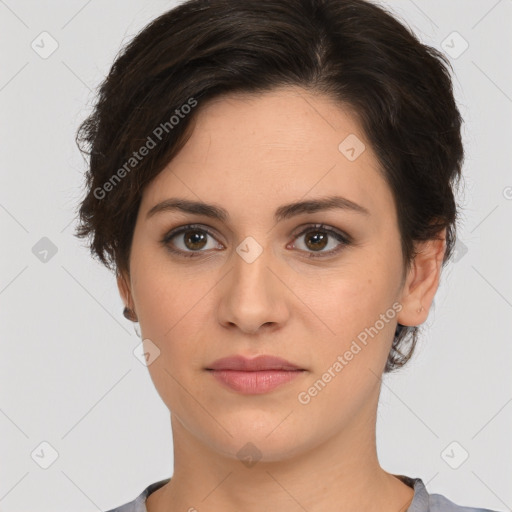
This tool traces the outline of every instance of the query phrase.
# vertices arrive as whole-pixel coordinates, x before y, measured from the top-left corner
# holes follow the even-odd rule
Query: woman
[[[272,510],[412,512],[482,510],[460,507],[441,495],[429,495],[421,479],[388,473],[379,466],[375,439],[376,417],[382,374],[401,368],[413,354],[418,326],[425,321],[454,244],[457,213],[454,191],[462,166],[461,122],[445,60],[437,51],[426,46],[383,9],[363,0],[189,0],[151,22],[118,56],[100,90],[96,109],[80,128],[79,143],[90,156],[86,196],[81,205],[78,237],[91,236],[91,252],[115,272],[127,319],[140,323],[146,361],[155,386],[171,414],[174,451],[174,476],[148,486],[136,499],[114,510],[125,512]]]

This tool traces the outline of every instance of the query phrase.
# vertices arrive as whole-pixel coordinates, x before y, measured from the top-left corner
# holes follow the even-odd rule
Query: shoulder
[[[146,498],[146,491],[144,491],[133,500],[120,506],[105,512],[147,512],[145,504]]]
[[[135,499],[120,506],[105,512],[147,512],[146,506],[146,502],[147,498],[150,494],[158,489],[171,480],[169,478],[153,483],[144,489]]]
[[[496,512],[489,509],[462,506],[455,503],[444,496],[439,494],[429,494],[423,482],[420,478],[414,478],[402,475],[394,475],[414,489],[414,497],[407,512]]]
[[[496,512],[489,509],[461,506],[456,504],[442,495],[436,494],[430,494],[429,497],[429,504],[430,512]]]

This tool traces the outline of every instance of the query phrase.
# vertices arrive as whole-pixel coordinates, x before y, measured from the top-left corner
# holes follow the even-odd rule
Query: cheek
[[[319,317],[329,329],[331,336],[346,338],[348,334],[354,335],[354,331],[374,324],[379,319],[379,315],[391,307],[394,301],[399,277],[393,266],[392,262],[385,263],[381,261],[369,260],[368,262],[360,261],[356,267],[337,269],[330,273],[318,274],[314,280],[314,285],[301,287],[299,281],[296,288],[303,288],[297,291],[297,295],[303,297],[311,311]]]
[[[298,397],[299,404],[306,404],[310,417],[316,414],[321,417],[327,407],[331,409],[335,424],[349,422],[351,417],[364,410],[371,410],[371,402],[375,397],[376,390],[388,357],[395,331],[397,311],[399,307],[390,292],[393,288],[386,279],[377,280],[377,275],[367,273],[365,279],[340,279],[336,282],[331,280],[323,300],[318,299],[317,310],[324,323],[329,326],[324,335],[319,337],[314,353],[314,371]]]
[[[161,355],[149,368],[153,378],[162,381],[168,381],[170,377],[166,370],[177,378],[187,370],[199,368],[204,361],[205,343],[205,320],[211,317],[211,296],[212,286],[218,279],[209,280],[197,277],[197,273],[171,266],[165,258],[149,251],[144,255],[141,250],[140,255],[133,255],[133,294],[142,337],[150,339],[159,349]],[[157,370],[162,376],[156,375]]]
[[[190,405],[190,398],[186,390],[192,389],[194,382],[190,380],[204,359],[204,344],[200,343],[204,323],[198,318],[207,303],[199,300],[207,294],[209,288],[205,282],[187,281],[174,272],[170,274],[168,269],[161,269],[147,264],[144,270],[138,274],[138,281],[134,286],[134,295],[137,299],[136,306],[139,319],[142,338],[151,340],[158,355],[148,367],[148,371],[158,393],[167,407],[182,416]]]
[[[376,375],[383,369],[391,347],[396,327],[396,319],[400,306],[396,301],[395,291],[399,282],[399,267],[394,260],[374,257],[359,261],[356,268],[338,270],[330,275],[326,275],[316,283],[315,292],[305,290],[301,291],[307,299],[308,306],[321,320],[325,328],[319,336],[325,342],[318,345],[318,366],[316,370],[322,373],[330,368],[337,360],[338,356],[342,356],[343,372],[345,376],[342,380],[359,381],[363,368],[367,377],[369,367]]]
[[[158,342],[162,342],[191,323],[186,322],[186,316],[193,312],[193,308],[197,301],[208,292],[208,283],[194,279],[193,275],[188,276],[177,266],[171,264],[162,249],[151,249],[148,242],[145,247],[139,242],[139,249],[132,254],[133,293],[136,310],[139,318],[142,333],[149,338],[154,337]]]

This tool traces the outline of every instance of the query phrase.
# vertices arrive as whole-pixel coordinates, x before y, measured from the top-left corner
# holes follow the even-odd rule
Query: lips
[[[242,356],[233,356],[220,359],[216,361],[205,369],[210,370],[232,370],[250,372],[257,371],[278,370],[289,371],[300,370],[302,369],[286,360],[273,356],[263,355],[252,359],[248,359]]]
[[[221,383],[224,387],[241,394],[252,395],[267,393],[282,385],[286,384],[307,371],[281,358],[266,355],[250,359],[240,356],[235,356],[219,359],[206,368],[213,376],[217,381]]]

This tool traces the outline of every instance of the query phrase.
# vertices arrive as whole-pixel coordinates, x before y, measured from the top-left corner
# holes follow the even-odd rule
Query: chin
[[[301,452],[301,447],[296,443],[291,441],[289,436],[285,439],[277,438],[272,440],[264,437],[260,439],[255,438],[250,435],[245,436],[241,435],[229,440],[228,444],[224,443],[217,444],[214,448],[228,458],[238,460],[247,467],[251,467],[257,463],[270,463],[286,461],[292,458]]]
[[[267,421],[261,420],[261,410],[259,421],[253,423],[250,418],[239,418],[236,424],[229,423],[230,436],[219,430],[215,432],[202,433],[203,440],[209,444],[211,449],[231,459],[236,459],[250,467],[257,462],[278,462],[293,458],[302,451],[307,451],[307,444],[315,444],[312,440],[308,443],[308,433],[297,431],[297,426],[287,420],[282,421],[287,415],[281,415],[277,420],[272,417]]]

